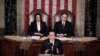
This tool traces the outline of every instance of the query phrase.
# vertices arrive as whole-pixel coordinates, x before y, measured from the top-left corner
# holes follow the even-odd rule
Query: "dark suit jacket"
[[[53,48],[52,54],[63,54],[63,50],[62,43],[60,40],[56,39],[55,40]],[[49,39],[48,39],[44,41],[41,48],[41,53],[44,54],[47,48],[49,50],[48,53],[49,54],[51,54],[51,44]],[[57,52],[57,47],[59,51],[59,53],[57,53]]]
[[[37,28],[37,24],[34,22],[33,21],[29,27],[28,34],[29,35],[34,35],[35,32],[38,32]],[[40,28],[41,26],[41,29],[39,33],[41,33],[46,36],[48,33],[48,27],[47,27],[45,22],[41,22],[40,24],[41,24]]]
[[[72,23],[67,21],[65,22],[65,26],[63,30],[62,22],[61,21],[57,21],[59,22],[56,22],[54,26],[54,30],[56,34],[62,34],[60,33],[65,34],[66,34],[67,37],[75,35],[73,33],[73,30]]]

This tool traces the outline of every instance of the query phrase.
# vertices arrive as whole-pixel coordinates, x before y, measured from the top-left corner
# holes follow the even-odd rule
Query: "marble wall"
[[[100,0],[98,0],[97,3],[97,26],[96,33],[99,38],[100,38]]]
[[[4,22],[4,0],[0,0],[0,35],[4,34],[5,23]]]

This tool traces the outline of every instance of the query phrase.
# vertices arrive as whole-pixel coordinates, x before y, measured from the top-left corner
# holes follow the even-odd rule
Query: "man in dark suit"
[[[62,43],[61,41],[55,38],[55,33],[54,32],[50,32],[48,37],[50,38],[48,39],[46,39],[43,43],[41,49],[41,53],[44,54],[63,54],[63,50]]]
[[[60,21],[56,22],[54,26],[54,30],[57,36],[60,37],[66,37],[64,36],[68,37],[73,36],[73,30],[72,23],[68,21],[67,22],[68,14],[64,13],[62,13],[60,17],[62,19]]]

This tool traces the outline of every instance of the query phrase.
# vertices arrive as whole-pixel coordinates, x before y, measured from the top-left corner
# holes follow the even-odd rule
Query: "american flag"
[[[30,14],[33,10],[38,9],[44,10],[49,16],[48,17],[49,26],[52,27],[52,22],[54,18],[53,18],[56,13],[57,12],[61,10],[67,10],[71,12],[73,14],[74,18],[73,21],[74,19],[74,24],[75,22],[75,17],[76,19],[75,15],[76,17],[76,12],[77,0],[25,0],[25,14],[24,12],[25,16],[24,14],[25,20],[25,26],[24,24],[25,28],[24,30],[26,35],[28,27],[29,26],[30,18]]]

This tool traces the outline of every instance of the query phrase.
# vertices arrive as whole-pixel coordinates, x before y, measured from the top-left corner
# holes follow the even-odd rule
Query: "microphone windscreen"
[[[53,46],[52,42],[51,44],[50,42],[50,46]]]

